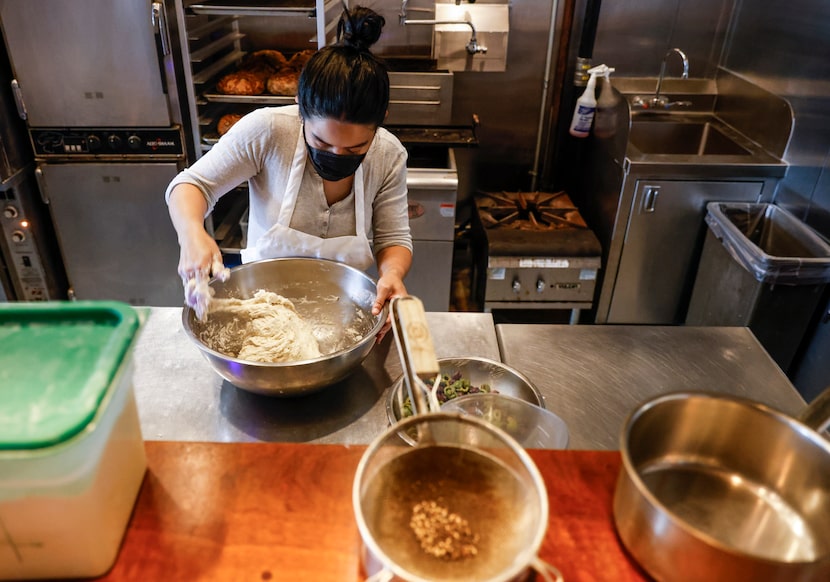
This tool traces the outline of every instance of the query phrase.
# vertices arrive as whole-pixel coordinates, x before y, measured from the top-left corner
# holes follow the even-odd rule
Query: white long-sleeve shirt
[[[168,200],[173,187],[180,183],[190,183],[202,191],[210,213],[220,197],[247,180],[249,185],[249,205],[248,244],[253,245],[277,220],[301,128],[299,109],[297,105],[257,109],[242,118],[202,157],[174,178],[164,195]],[[412,250],[407,207],[406,166],[407,152],[398,139],[384,128],[379,128],[363,161],[366,222],[366,232],[375,253],[387,247],[397,245]],[[290,228],[323,238],[355,234],[354,190],[344,199],[329,206],[325,198],[322,180],[307,160],[294,213],[290,223]]]

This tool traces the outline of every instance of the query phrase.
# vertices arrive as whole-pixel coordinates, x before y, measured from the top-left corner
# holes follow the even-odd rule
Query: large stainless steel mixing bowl
[[[374,346],[376,336],[388,316],[385,309],[378,317],[370,313],[376,294],[376,283],[363,272],[342,263],[315,258],[279,258],[248,263],[231,269],[229,279],[224,282],[215,279],[210,282],[217,298],[248,298],[261,289],[277,293],[291,300],[300,316],[311,324],[323,355],[317,359],[284,363],[263,363],[241,360],[211,349],[200,337],[206,330],[206,323],[200,322],[190,307],[183,308],[182,320],[185,331],[216,372],[234,385],[248,391],[275,396],[292,396],[319,390],[346,377],[359,366]]]

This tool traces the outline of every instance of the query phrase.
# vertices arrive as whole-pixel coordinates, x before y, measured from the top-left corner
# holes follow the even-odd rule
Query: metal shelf
[[[190,62],[199,63],[205,60],[211,56],[217,53],[226,47],[245,37],[246,35],[238,32],[234,32],[218,39],[215,41],[197,50],[190,53]]]
[[[203,84],[209,81],[218,73],[233,63],[234,63],[243,57],[246,53],[242,51],[234,51],[211,65],[203,69],[198,73],[193,75],[193,82],[196,84]]]
[[[314,0],[275,0],[256,2],[248,1],[220,0],[213,1],[205,0],[198,4],[191,5],[190,9],[193,13],[203,15],[267,16],[299,16],[314,17],[316,13],[316,6]]]
[[[268,94],[252,95],[231,95],[216,93],[204,93],[203,97],[210,102],[226,103],[245,104],[270,105],[290,105],[295,103],[295,96],[281,96]]]
[[[187,36],[189,41],[193,41],[198,40],[207,35],[217,30],[231,25],[238,19],[235,15],[211,20],[204,24],[188,29]]]

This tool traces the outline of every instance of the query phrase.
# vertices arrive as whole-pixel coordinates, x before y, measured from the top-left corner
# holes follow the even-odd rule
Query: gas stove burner
[[[486,229],[501,228],[531,231],[549,231],[565,229],[588,229],[578,210],[564,191],[554,193],[540,192],[504,192],[499,193],[484,192],[477,202],[478,209],[483,225]]]
[[[475,197],[476,211],[472,217],[471,229],[474,263],[474,297],[486,309],[571,309],[574,322],[578,309],[591,308],[597,275],[601,265],[601,246],[595,234],[588,227],[566,192],[503,192],[481,192]]]

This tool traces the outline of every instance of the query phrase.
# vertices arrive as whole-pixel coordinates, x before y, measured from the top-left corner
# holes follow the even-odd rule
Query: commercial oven
[[[168,26],[166,3],[147,0],[30,0],[23,2],[0,0],[0,21],[14,76],[13,85],[19,115],[25,120],[35,160],[35,174],[43,199],[47,202],[69,283],[69,296],[79,299],[116,299],[139,305],[182,305],[181,283],[176,271],[179,249],[163,198],[165,187],[187,161],[175,61],[172,48],[176,30]]]
[[[257,95],[227,95],[217,90],[217,82],[225,74],[235,70],[246,55],[259,50],[280,50],[287,58],[304,49],[321,47],[334,40],[336,25],[342,12],[341,3],[321,0],[282,0],[276,3],[259,0],[175,0],[177,27],[185,32],[179,36],[184,69],[183,76],[188,103],[190,135],[197,157],[207,152],[219,138],[218,121],[226,114],[244,114],[258,107],[287,105],[295,102],[293,96],[271,94],[266,91]],[[413,266],[405,282],[409,292],[420,297],[429,311],[444,311],[449,308],[451,283],[458,176],[452,147],[468,147],[477,143],[472,126],[461,128],[451,127],[453,75],[449,72],[435,70],[434,62],[409,59],[390,59],[390,103],[386,126],[399,137],[409,152],[408,179],[409,215],[414,248]],[[228,264],[238,261],[239,249],[246,244],[247,189],[244,184],[221,199],[208,222]],[[376,278],[376,269],[370,269],[369,274]]]

